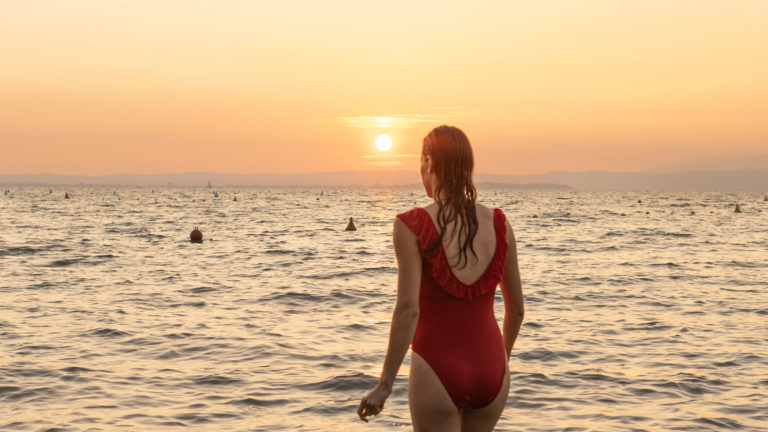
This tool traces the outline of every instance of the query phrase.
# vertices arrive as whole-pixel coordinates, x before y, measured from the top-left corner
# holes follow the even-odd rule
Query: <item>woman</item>
[[[424,138],[421,160],[421,175],[427,195],[433,199],[433,203],[396,216],[393,238],[398,267],[398,288],[387,353],[379,383],[360,403],[358,414],[363,421],[381,412],[408,347],[412,342],[412,356],[408,390],[410,411],[415,432],[492,431],[505,405],[509,389],[508,359],[521,325],[524,312],[521,282],[517,260],[515,237],[501,210],[488,208],[476,203],[476,191],[472,181],[473,163],[472,149],[466,135],[455,127],[441,126],[434,129]],[[505,312],[502,334],[494,316],[493,305],[496,287],[500,283],[504,300]]]

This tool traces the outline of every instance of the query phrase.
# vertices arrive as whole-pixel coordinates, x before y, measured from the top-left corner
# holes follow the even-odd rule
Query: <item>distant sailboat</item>
[[[206,187],[208,188],[212,188],[212,184],[210,180],[209,180]]]
[[[213,194],[214,197],[218,198],[219,196],[218,192],[214,191]]]

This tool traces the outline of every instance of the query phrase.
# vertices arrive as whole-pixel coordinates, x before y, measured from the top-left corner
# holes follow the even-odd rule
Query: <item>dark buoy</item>
[[[68,193],[69,192],[65,192],[65,197],[63,198],[68,199],[72,198],[71,197]]]
[[[352,217],[350,217],[349,220],[349,222],[345,230],[348,231],[356,231],[356,228]]]
[[[742,209],[741,211],[739,204],[736,204],[736,206],[734,212],[735,213],[742,213]]]
[[[201,231],[200,232],[196,226],[191,233],[190,235],[190,239],[192,243],[202,243],[203,239],[203,235]]]
[[[234,203],[235,202],[239,201],[238,200],[236,196],[233,198]]]
[[[642,200],[638,200],[638,203],[642,203]]]

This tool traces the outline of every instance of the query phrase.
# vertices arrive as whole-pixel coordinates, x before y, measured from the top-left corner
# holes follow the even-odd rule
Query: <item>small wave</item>
[[[48,245],[50,246],[38,247],[23,246],[17,247],[11,247],[3,249],[0,249],[0,257],[5,256],[34,255],[32,254],[54,250],[60,250],[67,251],[71,249],[61,245]]]
[[[108,328],[103,328],[101,329],[97,329],[92,331],[88,333],[88,335],[104,337],[121,337],[130,335],[130,333],[114,329]]]
[[[217,291],[217,289],[216,288],[208,287],[198,287],[196,288],[195,288],[179,290],[179,292],[183,292],[195,294],[200,294]]]
[[[197,385],[212,385],[216,386],[221,385],[230,385],[237,384],[242,382],[242,380],[234,378],[230,378],[225,376],[215,375],[206,376],[194,379],[193,382]]]
[[[545,348],[537,348],[530,350],[521,352],[517,354],[517,357],[523,360],[536,360],[546,362],[555,361],[559,359],[574,359],[580,357],[582,353],[575,351],[558,351],[560,352],[551,351]]]
[[[378,378],[361,373],[356,373],[348,375],[341,375],[335,376],[319,381],[313,383],[300,385],[300,388],[308,390],[335,391],[345,392],[350,391],[362,391],[372,388],[378,382]]]
[[[184,306],[203,308],[201,307],[206,307],[207,303],[203,301],[198,301],[200,302],[190,302],[176,303],[168,305],[169,308],[186,307]]]
[[[286,405],[292,401],[285,399],[259,399],[248,397],[250,398],[232,400],[227,404],[240,405],[250,406],[257,407]]]
[[[84,259],[82,258],[73,258],[71,259],[64,259],[52,261],[52,262],[47,265],[50,267],[64,267],[76,264],[84,261]]]

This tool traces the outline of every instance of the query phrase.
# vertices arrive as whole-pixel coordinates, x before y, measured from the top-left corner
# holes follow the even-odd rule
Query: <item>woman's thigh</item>
[[[510,377],[508,367],[507,369],[502,387],[495,399],[488,405],[479,409],[474,409],[468,408],[463,411],[461,421],[462,425],[461,432],[485,432],[492,431],[499,419],[506,404],[508,396],[510,384]]]
[[[454,404],[439,378],[425,360],[416,353],[412,351],[411,365],[408,388],[409,405],[413,426],[415,432],[430,432],[434,431],[449,432],[461,432],[461,413]]]

